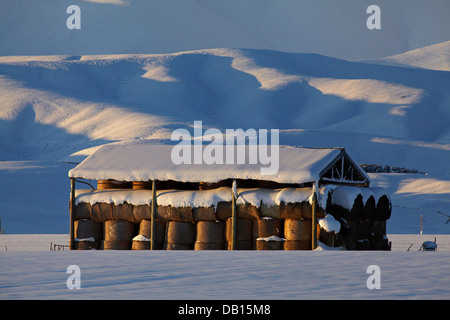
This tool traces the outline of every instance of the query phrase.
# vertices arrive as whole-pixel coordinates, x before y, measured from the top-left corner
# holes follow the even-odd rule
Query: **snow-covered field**
[[[8,247],[8,251],[1,251],[0,295],[2,299],[181,299],[257,300],[302,299],[450,299],[450,277],[448,271],[448,262],[450,258],[450,235],[437,235],[438,252],[418,251],[423,240],[434,240],[434,236],[400,235],[389,235],[393,242],[393,250],[388,252],[336,251],[332,250],[312,251],[148,251],[49,251],[50,243],[67,243],[68,235],[3,235],[0,239],[0,248]],[[68,289],[66,282],[71,273],[66,273],[69,265],[77,265],[80,269],[81,289]],[[367,267],[377,265],[380,269],[381,289],[368,289],[366,282],[373,273],[367,273]],[[407,251],[411,243],[415,244]]]
[[[365,27],[366,9],[370,1],[349,1],[347,7],[331,1],[220,1],[139,1],[127,0],[51,1],[5,0],[0,2],[0,216],[3,233],[0,237],[0,299],[450,299],[450,201],[450,42],[448,12],[449,2],[381,1],[383,28],[372,32]],[[202,120],[204,126],[220,129],[279,128],[281,144],[311,147],[344,147],[356,162],[417,169],[420,173],[369,173],[371,186],[386,188],[392,197],[393,211],[386,228],[393,251],[375,252],[323,250],[313,251],[243,251],[239,252],[197,251],[50,251],[51,245],[68,245],[69,221],[69,170],[99,146],[115,142],[149,140],[157,144],[170,143],[170,132],[181,127],[191,131],[194,120]],[[78,31],[66,29],[66,7],[75,3],[82,8],[82,29]],[[69,290],[66,285],[69,265],[79,265],[81,273],[81,290]],[[367,268],[372,265],[380,266],[381,289],[367,288]],[[419,251],[421,243],[437,240],[438,252]]]

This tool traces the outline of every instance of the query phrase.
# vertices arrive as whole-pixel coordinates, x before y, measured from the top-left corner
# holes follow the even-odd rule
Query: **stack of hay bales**
[[[85,202],[81,201],[77,202],[74,213],[75,227],[75,238],[91,240],[76,241],[76,249],[93,249],[116,250],[130,249],[137,250],[149,250],[151,246],[151,195],[150,184],[135,182],[127,189],[122,190],[115,188],[118,184],[110,184],[111,192],[124,192],[126,201],[114,201],[106,195],[106,201]],[[389,250],[389,244],[386,237],[386,221],[391,215],[391,204],[388,196],[374,189],[340,186],[333,188],[320,203],[316,218],[323,219],[329,214],[342,224],[339,230],[330,230],[323,226],[317,225],[319,241],[330,246],[342,246],[349,250]],[[289,202],[286,196],[285,201],[264,203],[262,199],[259,205],[254,201],[240,202],[236,205],[237,213],[237,221],[236,250],[311,250],[312,236],[312,207],[308,199],[297,202]],[[215,205],[191,206],[158,202],[155,224],[156,236],[154,248],[160,250],[230,250],[232,237],[231,201],[218,201]],[[133,196],[140,194],[150,200],[144,203],[132,203]],[[190,190],[194,192],[217,192],[208,185],[204,185],[202,190]],[[99,191],[90,191],[92,195],[105,195],[108,189]],[[160,190],[166,194],[176,195],[180,190]],[[255,189],[243,189],[249,199]],[[298,192],[309,193],[313,188],[302,188]],[[280,189],[263,189],[267,192],[280,193]],[[281,189],[292,195],[296,189]],[[104,182],[102,189],[108,184]]]
[[[386,236],[386,221],[391,217],[391,203],[389,197],[385,194],[380,193],[381,190],[377,188],[359,188],[353,187],[342,186],[334,188],[331,207],[329,211],[341,224],[340,236],[342,237],[343,246],[348,250],[390,250],[390,244]]]

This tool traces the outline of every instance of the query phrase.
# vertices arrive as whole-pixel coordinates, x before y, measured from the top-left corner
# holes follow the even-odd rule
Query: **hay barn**
[[[276,175],[261,175],[259,164],[174,164],[171,160],[172,145],[153,145],[145,144],[117,144],[103,146],[69,172],[71,184],[70,213],[70,249],[140,250],[314,250],[319,244],[351,250],[390,250],[390,244],[386,236],[386,222],[391,216],[391,204],[389,196],[380,188],[370,188],[370,179],[342,148],[309,148],[279,147],[279,169]],[[96,188],[86,186],[86,181],[97,181]]]

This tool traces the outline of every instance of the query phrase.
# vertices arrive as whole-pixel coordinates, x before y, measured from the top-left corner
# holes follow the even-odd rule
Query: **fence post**
[[[232,244],[231,248],[232,250],[236,250],[237,246],[237,213],[236,198],[237,188],[236,184],[236,180],[233,180],[232,189],[232,239]]]
[[[157,208],[156,195],[156,182],[155,178],[152,182],[152,196],[151,217],[151,238],[150,249],[152,250],[156,250],[156,212]]]
[[[74,250],[74,221],[75,201],[75,178],[70,178],[71,182],[71,191],[70,210],[70,233],[69,246],[70,250]]]

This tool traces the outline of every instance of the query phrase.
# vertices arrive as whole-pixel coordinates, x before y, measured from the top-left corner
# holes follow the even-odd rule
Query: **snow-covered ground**
[[[450,280],[448,265],[450,250],[440,250],[440,241],[449,242],[449,236],[437,236],[438,252],[418,251],[419,242],[430,237],[405,236],[404,240],[393,236],[394,241],[404,242],[405,247],[390,252],[334,251],[133,251],[48,251],[48,240],[62,242],[67,239],[67,235],[21,236],[10,235],[1,237],[0,247],[9,242],[8,251],[1,251],[0,298],[5,299],[183,299],[196,299],[266,299],[271,300],[288,299],[450,299]],[[66,273],[69,265],[77,265],[80,269],[80,289],[68,290],[66,282],[71,274]],[[366,282],[373,273],[367,273],[367,267],[377,265],[380,269],[381,289],[368,289]],[[20,243],[19,250],[27,243],[32,247],[35,240],[41,241],[42,247],[39,251],[14,251],[14,243]],[[406,245],[413,239],[418,241],[408,252]]]

